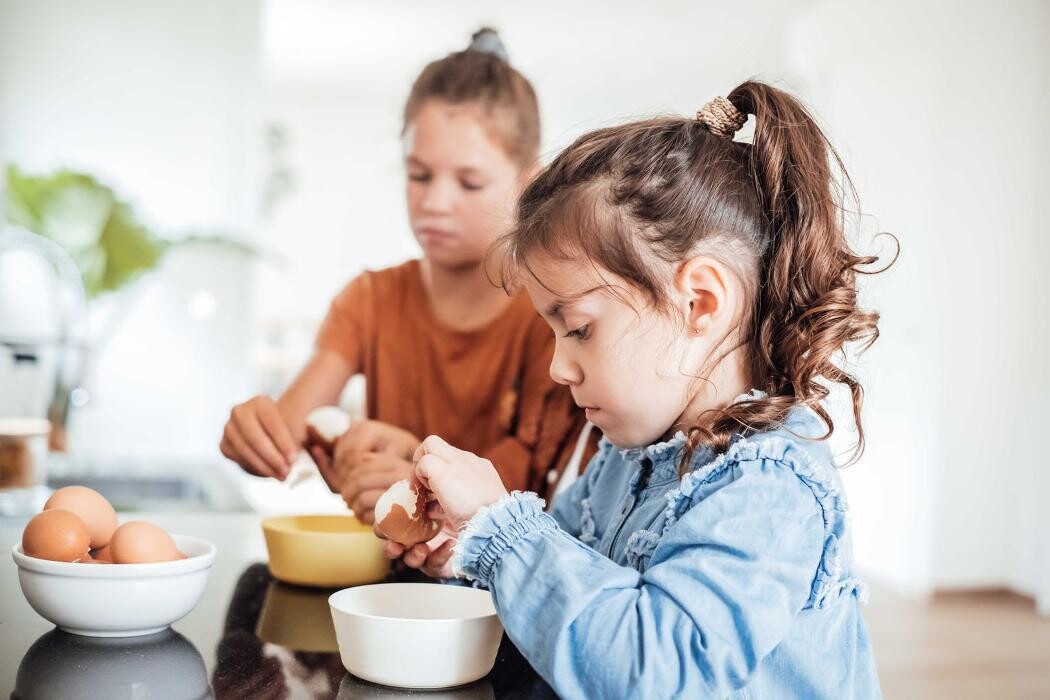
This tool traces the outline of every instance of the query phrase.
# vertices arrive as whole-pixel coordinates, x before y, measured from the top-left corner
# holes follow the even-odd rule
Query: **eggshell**
[[[44,505],[44,510],[58,509],[73,513],[79,517],[88,528],[92,548],[100,548],[108,543],[117,526],[117,515],[111,504],[98,492],[84,486],[72,485],[61,488],[54,492]]]
[[[51,509],[34,516],[28,523],[23,531],[22,546],[23,552],[29,556],[55,561],[72,562],[88,557],[90,538],[88,528],[78,516],[65,510]]]
[[[307,429],[308,443],[317,444],[327,451],[331,452],[337,439],[349,429],[351,422],[350,415],[341,408],[334,406],[324,406],[313,410],[307,416]]]
[[[378,529],[385,537],[406,547],[433,539],[441,529],[441,523],[429,517],[426,511],[426,492],[418,481],[401,480],[397,482],[381,495],[376,504],[375,515]]]

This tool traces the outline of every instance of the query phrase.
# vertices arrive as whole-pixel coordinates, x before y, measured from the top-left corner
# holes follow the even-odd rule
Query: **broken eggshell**
[[[307,417],[307,445],[316,444],[329,453],[333,451],[336,440],[349,429],[351,422],[350,415],[341,408],[334,406],[323,406],[310,412]]]
[[[407,547],[433,539],[441,529],[441,522],[433,519],[427,513],[427,504],[426,491],[418,481],[401,480],[395,483],[378,499],[375,509],[375,521],[380,532],[390,540]]]

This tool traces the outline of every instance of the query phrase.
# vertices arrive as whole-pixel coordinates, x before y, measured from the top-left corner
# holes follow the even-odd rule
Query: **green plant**
[[[80,270],[88,299],[117,290],[140,274],[157,266],[164,255],[171,247],[189,242],[206,241],[252,253],[254,248],[220,236],[190,236],[174,241],[160,238],[138,221],[130,206],[119,199],[111,189],[89,174],[65,170],[46,176],[27,175],[13,164],[7,167],[7,191],[5,213],[7,221],[53,241],[68,252]]]

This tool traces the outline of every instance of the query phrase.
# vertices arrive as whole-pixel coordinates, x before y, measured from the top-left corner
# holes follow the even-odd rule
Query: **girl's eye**
[[[485,186],[482,184],[466,181],[461,181],[461,186],[465,189],[471,191],[475,191],[480,190]]]
[[[587,338],[589,329],[589,323],[569,331],[564,336],[568,338],[576,338],[580,340],[583,340]]]
[[[410,172],[408,176],[410,180],[418,182],[425,182],[429,180],[429,175],[426,173],[414,173]]]

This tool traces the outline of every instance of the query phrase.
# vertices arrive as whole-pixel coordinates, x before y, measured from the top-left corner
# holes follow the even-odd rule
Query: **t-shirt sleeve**
[[[344,357],[351,366],[353,374],[361,371],[364,357],[364,349],[370,336],[375,304],[375,292],[372,274],[366,271],[351,281],[334,298],[317,334],[315,346],[318,350],[335,351]]]

